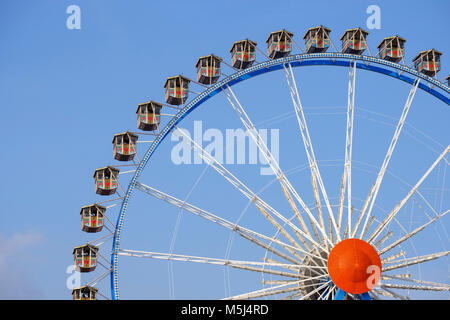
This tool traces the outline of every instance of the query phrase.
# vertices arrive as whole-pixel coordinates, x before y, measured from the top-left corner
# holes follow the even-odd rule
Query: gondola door
[[[98,211],[96,207],[92,207],[91,209],[90,220],[90,227],[97,227],[98,225],[97,223]]]
[[[96,185],[97,189],[103,189],[104,187],[104,175],[102,171],[100,171],[96,173],[97,175]]]
[[[104,189],[109,190],[112,188],[112,175],[110,170],[106,169],[104,171]]]
[[[116,147],[116,153],[120,155],[123,154],[123,140],[122,142],[123,137],[121,136],[116,136],[116,141],[115,139]]]
[[[122,146],[123,144],[122,151],[123,149],[122,154],[125,155],[129,155],[130,153],[130,140],[128,135],[126,133],[124,136],[123,134]]]
[[[82,228],[86,226],[86,227],[90,227],[90,210],[89,208],[85,208],[84,210],[83,208],[83,215],[82,220],[83,218],[82,224]]]

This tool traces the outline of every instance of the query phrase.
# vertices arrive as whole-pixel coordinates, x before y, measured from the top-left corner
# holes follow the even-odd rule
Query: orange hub
[[[381,274],[381,260],[376,250],[371,245],[364,241],[359,239],[344,239],[332,248],[328,258],[328,272],[331,279],[336,286],[347,293],[356,294],[364,293],[370,291],[380,278]]]

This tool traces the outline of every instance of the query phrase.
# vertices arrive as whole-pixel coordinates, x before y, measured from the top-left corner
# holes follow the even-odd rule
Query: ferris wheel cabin
[[[272,59],[276,59],[287,56],[291,53],[292,49],[292,38],[294,34],[283,29],[283,30],[276,31],[271,33],[270,34],[266,41],[268,48],[268,56]]]
[[[346,30],[342,37],[340,39],[342,42],[342,53],[355,54],[361,55],[367,47],[367,43],[366,39],[367,39],[368,32],[360,28],[350,29]]]
[[[94,271],[96,267],[98,247],[88,244],[80,246],[73,248],[74,261],[75,267],[77,271],[82,272],[89,272]]]
[[[138,138],[137,135],[127,131],[123,133],[115,134],[112,142],[114,147],[113,146],[114,152],[114,158],[119,161],[128,161],[133,160],[136,153],[136,146]]]
[[[165,99],[166,103],[173,105],[180,105],[185,103],[188,97],[188,93],[190,80],[180,75],[176,76],[167,78],[164,86],[165,90]]]
[[[435,76],[439,72],[440,68],[440,57],[442,53],[434,49],[424,51],[420,52],[413,60],[414,65],[416,70],[429,76]]]
[[[82,231],[89,233],[94,233],[99,232],[103,229],[104,223],[104,215],[106,208],[97,204],[94,204],[82,207],[80,213],[81,217],[81,221]]]
[[[311,28],[307,31],[303,37],[304,41],[305,41],[306,53],[318,53],[325,52],[330,46],[330,39],[329,35],[332,30],[323,26],[319,26],[317,27]]]
[[[403,59],[404,55],[404,45],[406,40],[396,35],[388,38],[384,38],[377,47],[379,51],[378,54],[380,57],[382,59],[397,63]]]
[[[72,291],[73,300],[97,300],[97,295],[98,289],[94,287],[86,286],[82,286],[84,287],[74,288]]]
[[[210,85],[216,83],[219,78],[221,74],[221,68],[220,64],[223,59],[212,54],[211,55],[205,56],[199,58],[196,64],[197,72],[197,81],[203,84]]]
[[[138,124],[138,128],[144,131],[153,131],[157,129],[160,123],[160,112],[162,108],[162,104],[152,101],[139,104],[136,111]]]
[[[110,195],[115,193],[117,189],[118,183],[118,175],[120,171],[119,169],[109,166],[105,167],[96,169],[94,174],[96,193],[102,195]]]
[[[246,39],[244,40],[238,41],[234,43],[230,51],[232,60],[232,65],[234,68],[242,70],[248,68],[255,62],[256,56],[255,50],[257,43],[250,40]]]

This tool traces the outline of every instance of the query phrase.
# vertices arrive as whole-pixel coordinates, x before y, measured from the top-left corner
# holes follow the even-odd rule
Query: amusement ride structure
[[[236,42],[231,46],[231,63],[213,54],[200,57],[196,64],[196,80],[180,75],[166,78],[164,102],[150,101],[139,104],[136,111],[138,132],[130,131],[115,134],[112,141],[114,159],[124,164],[101,167],[94,171],[95,191],[100,196],[120,195],[114,198],[83,206],[80,211],[82,232],[106,234],[101,237],[73,249],[75,266],[79,272],[93,272],[100,263],[106,270],[94,280],[72,291],[74,299],[96,299],[99,294],[106,298],[108,293],[101,293],[94,285],[109,276],[111,290],[110,299],[120,299],[119,280],[119,256],[128,256],[224,266],[274,276],[277,280],[265,281],[266,288],[229,297],[227,299],[255,299],[275,296],[285,299],[350,299],[409,298],[398,291],[450,291],[450,285],[415,278],[409,274],[402,273],[407,267],[446,258],[450,251],[432,251],[427,255],[413,256],[410,252],[398,251],[402,243],[410,240],[444,217],[449,211],[433,212],[425,223],[402,234],[394,234],[388,230],[404,204],[418,194],[419,188],[439,163],[448,166],[449,144],[443,149],[433,163],[429,163],[419,179],[384,217],[375,217],[373,210],[379,190],[417,90],[421,89],[432,96],[447,108],[449,104],[449,78],[438,80],[441,52],[432,49],[419,52],[408,67],[404,60],[406,40],[398,36],[386,37],[378,46],[378,52],[373,56],[367,43],[368,32],[360,28],[349,29],[341,36],[341,50],[337,49],[330,37],[331,30],[323,26],[308,29],[303,37],[305,50],[294,41],[294,34],[284,29],[270,33],[266,41],[267,52],[260,50],[256,42],[248,39]],[[151,158],[166,137],[200,105],[218,94],[223,94],[229,102],[251,138],[270,165],[293,214],[292,219],[271,206],[181,130],[192,151],[254,205],[264,218],[273,226],[276,236],[268,236],[228,220],[141,182],[139,177],[147,167],[151,167]],[[270,253],[275,259],[266,258],[259,262],[122,249],[121,242],[127,211],[136,189],[228,230]],[[352,195],[352,153],[357,69],[374,72],[410,84],[410,90],[382,164],[361,208],[356,209]],[[338,202],[333,205],[327,194],[314,150],[293,70],[297,67],[318,66],[344,67],[349,69],[345,159]],[[307,205],[279,164],[232,89],[235,84],[277,70],[284,74],[298,125],[300,138],[307,157],[315,203],[314,209]],[[137,146],[142,135],[153,138],[144,154],[138,155]],[[124,172],[133,175],[125,189],[121,185],[118,176]],[[100,246],[111,239],[112,245],[107,258],[103,257]],[[193,83],[204,89],[190,100],[188,94]],[[120,208],[115,222],[108,210],[114,206]],[[161,112],[166,107],[177,111],[172,116]],[[257,50],[267,60],[256,62]],[[225,64],[233,74],[226,75],[221,71]],[[122,166],[131,166],[133,170],[120,172]]]

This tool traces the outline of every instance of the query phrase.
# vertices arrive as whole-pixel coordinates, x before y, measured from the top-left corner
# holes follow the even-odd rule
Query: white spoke
[[[375,216],[371,216],[368,222],[364,227],[361,234],[364,235],[367,230],[370,229],[371,226],[375,220]]]
[[[323,269],[309,269],[309,271],[315,275],[323,276],[323,275],[327,274],[327,270]],[[263,261],[266,262],[278,264],[281,262],[272,259],[264,258],[263,257]],[[311,261],[313,262],[315,266],[319,266],[326,267],[326,261],[322,260],[320,264],[316,261]],[[286,267],[286,269],[287,269],[298,272],[298,268],[292,267]],[[302,276],[305,277],[310,277],[308,276]]]
[[[351,171],[352,157],[353,133],[354,111],[355,88],[356,70],[356,61],[354,61],[352,66],[350,64],[349,72],[348,95],[347,115],[346,138],[344,171],[340,191],[338,214],[338,231],[340,234],[344,203],[344,197],[347,188],[347,206],[348,210],[347,219],[347,229],[351,231],[351,219],[352,215],[351,210]]]
[[[108,240],[111,240],[113,236],[114,232],[110,232],[110,233],[103,236],[97,239],[87,242],[88,244],[92,244],[98,247]],[[100,242],[98,241],[103,240],[105,241]],[[104,240],[105,239],[107,240]],[[96,243],[98,244],[95,244]]]
[[[286,197],[292,209],[304,232],[309,234],[308,235],[312,238],[300,213],[292,198],[291,194],[293,194],[304,210],[311,216],[312,215],[309,209],[294,190],[294,189],[281,169],[277,161],[267,147],[264,141],[253,124],[235,95],[228,85],[227,88],[224,92],[228,100],[240,119],[252,139],[253,140],[271,168],[279,181],[281,185],[282,190]],[[307,244],[303,243],[307,248],[308,248]],[[325,232],[323,228],[321,231]]]
[[[298,282],[298,280],[265,280],[261,281],[261,284],[266,285],[273,285],[284,284]]]
[[[411,274],[402,274],[390,275],[384,275],[386,274],[381,275],[381,277],[382,280],[389,279],[395,279],[402,280],[411,278]]]
[[[340,231],[342,223],[342,218],[344,206],[344,197],[346,189],[347,181],[347,177],[346,168],[345,166],[343,176],[342,174],[341,184],[339,197],[338,208],[337,227],[340,234]],[[347,225],[347,229],[349,224],[351,224],[350,218],[351,216],[351,211],[350,206],[348,210]]]
[[[352,237],[354,237],[356,233],[362,218],[366,216],[362,231],[359,237],[361,239],[363,238],[366,224],[370,215],[380,187],[382,181],[388,165],[396,145],[404,124],[419,83],[421,79],[417,78],[416,79],[413,86],[410,91],[402,113],[398,123],[389,147],[382,165],[379,172],[376,180],[370,191],[362,210],[359,221],[357,223],[354,230],[353,229]]]
[[[396,241],[379,252],[379,255],[383,254],[397,246],[403,242],[410,238],[424,229],[429,225],[431,224],[440,218],[446,215],[450,210],[447,210],[447,211],[429,221],[423,225],[417,228],[411,232],[406,234],[406,235]]]
[[[165,253],[155,252],[150,252],[134,250],[120,249],[118,253],[120,255],[144,258],[190,262],[207,264],[229,266],[240,269],[265,273],[295,278],[301,278],[302,276],[298,274],[275,270],[256,268],[254,266],[287,268],[290,267],[295,267],[299,270],[304,268],[309,269],[326,269],[326,267],[294,264],[271,263],[251,261],[234,260],[214,258]]]
[[[220,174],[247,198],[255,204],[258,209],[266,218],[270,223],[276,227],[278,231],[290,241],[293,245],[298,247],[298,250],[306,255],[310,255],[312,254],[302,249],[301,248],[287,231],[273,218],[272,214],[289,226],[296,234],[300,238],[304,237],[314,244],[318,248],[326,252],[328,251],[318,243],[313,240],[310,235],[301,230],[277,211],[266,203],[245,185],[218,162],[207,152],[203,149],[185,133],[181,130],[177,131],[184,136],[189,143],[188,144],[196,153],[200,157],[209,165]]]
[[[344,239],[349,238],[349,234],[351,233],[350,226],[347,222],[347,224],[345,226],[343,234],[343,237]],[[353,219],[354,212],[354,208],[353,206],[350,210],[350,221],[354,220]]]
[[[90,282],[85,285],[87,286],[95,286],[98,282],[102,280],[108,275],[112,272],[111,269],[109,269],[106,271],[98,277]]]
[[[288,63],[289,70],[284,66],[286,77],[289,87],[292,100],[296,114],[298,124],[300,129],[305,150],[311,170],[314,191],[317,203],[318,191],[315,185],[317,183],[320,189],[328,211],[328,215],[331,221],[339,242],[341,239],[337,227],[333,212],[324,186],[317,163],[307,125],[297,87],[291,65]],[[323,219],[320,214],[318,219]],[[326,236],[327,235],[323,235],[325,240]],[[322,213],[319,209],[319,214]],[[320,201],[318,205],[320,208]]]
[[[367,242],[372,243],[393,219],[403,206],[420,186],[423,182],[428,176],[431,172],[442,159],[450,150],[450,145],[445,148],[445,149],[441,154],[426,172],[422,177],[416,184],[408,193],[397,205],[380,224],[368,239]]]
[[[267,263],[276,264],[280,264],[282,263],[273,259],[267,258],[262,258],[263,262]],[[296,266],[287,266],[285,267],[284,268],[294,271],[296,271],[297,273],[298,269]],[[299,262],[295,262],[297,263],[294,263],[294,265],[295,265]]]
[[[322,210],[320,197],[317,183],[316,179],[313,174],[312,176],[311,174],[311,179],[312,185],[315,201],[317,211],[320,225],[321,225],[322,229],[326,230],[325,229],[325,227]],[[314,224],[313,227],[315,228]]]
[[[244,228],[240,230],[236,228],[236,232],[244,238],[258,245],[263,248],[292,263],[298,263],[298,261],[291,257],[277,250],[270,245],[263,242],[249,235],[248,233],[253,232],[246,229]],[[296,250],[298,249],[282,242],[277,239],[274,241],[276,239],[271,239],[273,243],[274,242],[278,244],[284,248],[288,251]],[[268,240],[268,237],[260,235],[261,238],[266,238],[264,239]]]
[[[277,275],[285,277],[298,278],[303,278],[303,276],[302,276],[297,273],[292,273],[274,270],[267,269],[263,268],[258,268],[249,266],[239,265],[230,265],[231,267],[248,271],[260,272],[261,273],[268,274]]]
[[[403,262],[392,266],[387,267],[383,267],[382,271],[384,272],[401,268],[430,261],[437,259],[441,257],[446,256],[450,253],[450,251],[446,251],[438,253],[437,253],[420,256],[412,258],[405,259]],[[394,261],[389,263],[396,263],[400,261],[398,261]]]
[[[246,239],[276,254],[282,258],[296,264],[298,261],[282,253],[268,245],[258,240],[257,238],[263,239],[267,241],[274,242],[286,249],[294,250],[298,250],[298,248],[289,245],[277,239],[274,239],[238,225],[204,210],[184,201],[178,199],[163,192],[141,183],[137,181],[136,188],[158,199],[160,199],[177,207],[185,210],[195,215],[217,224],[237,233]]]
[[[433,212],[436,216],[439,215],[436,210],[435,210],[421,193],[421,192],[417,190],[416,192],[419,196],[425,203]],[[415,198],[416,197],[412,197],[414,202],[416,203],[416,204],[423,212],[428,218],[430,217],[425,209],[419,204]]]
[[[381,300],[380,297],[377,296],[374,292],[374,290],[373,290],[369,292],[370,297],[374,300]]]

